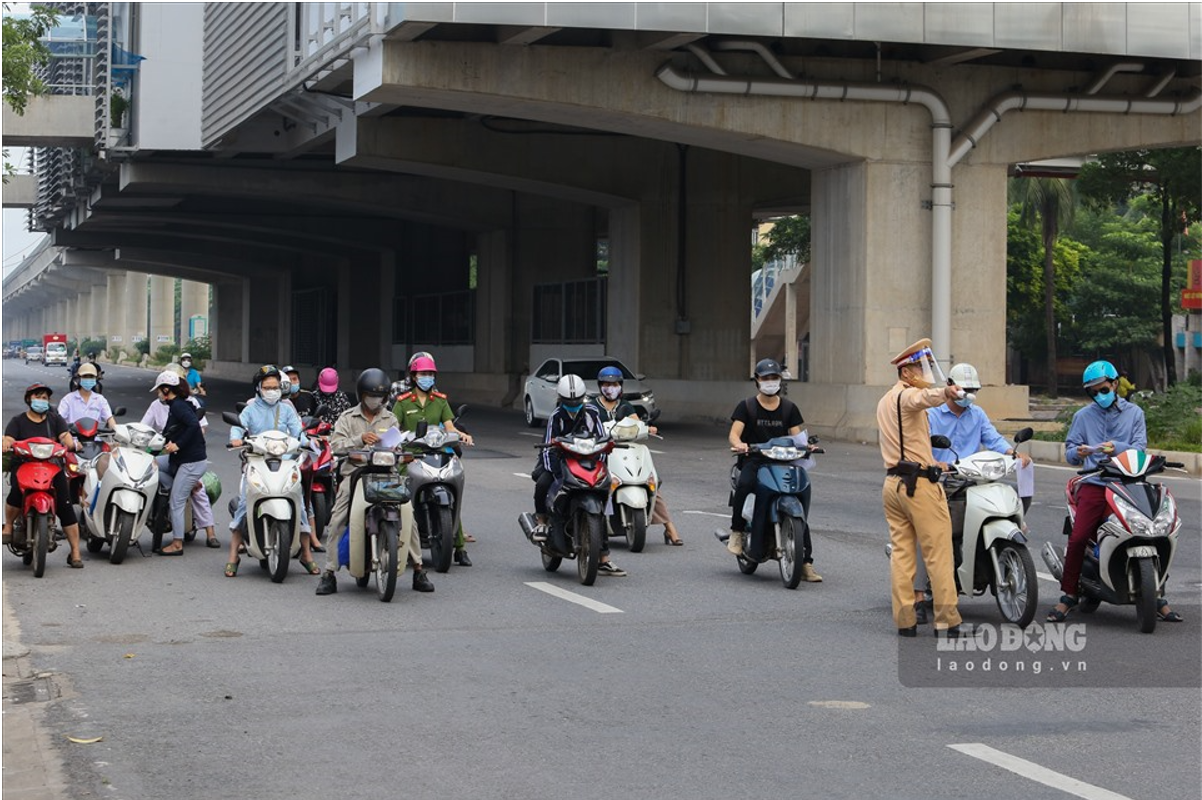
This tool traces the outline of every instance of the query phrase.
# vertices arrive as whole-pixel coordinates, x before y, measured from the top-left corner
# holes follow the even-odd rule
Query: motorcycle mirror
[[[247,403],[244,401],[238,401],[235,406],[237,412],[240,413],[246,408]]]
[[[933,448],[944,449],[951,449],[951,442],[950,438],[944,435],[932,435],[930,438],[930,443]]]
[[[325,404],[319,404],[314,411],[314,417],[324,417],[328,412],[328,406]]]
[[[458,407],[455,415],[456,419],[457,419],[463,416],[468,408],[467,404],[463,404]]]
[[[226,423],[232,426],[236,426],[240,427],[242,423],[237,413],[226,411],[222,413],[222,420]]]
[[[112,417],[122,417],[126,415],[127,409],[122,406],[112,410]]]
[[[1030,426],[1017,431],[1014,437],[1014,441],[1016,445],[1029,440],[1033,438],[1034,432]]]

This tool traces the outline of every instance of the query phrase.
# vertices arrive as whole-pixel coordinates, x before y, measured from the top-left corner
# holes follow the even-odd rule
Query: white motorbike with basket
[[[411,511],[408,507],[411,495],[407,477],[401,473],[400,466],[414,457],[398,452],[399,448],[378,448],[351,451],[345,456],[358,467],[350,474],[342,477],[340,481],[353,481],[347,533],[342,537],[338,555],[339,564],[346,566],[360,588],[366,587],[373,575],[376,580],[377,596],[383,602],[390,602],[394,594],[398,576],[403,574],[410,556],[409,526],[413,524]]]
[[[610,531],[616,536],[626,536],[630,552],[637,553],[644,549],[646,530],[654,505],[659,481],[649,448],[641,443],[650,437],[649,423],[659,414],[657,409],[647,422],[630,417],[604,423],[604,428],[615,443],[608,460],[611,488],[609,514]]]

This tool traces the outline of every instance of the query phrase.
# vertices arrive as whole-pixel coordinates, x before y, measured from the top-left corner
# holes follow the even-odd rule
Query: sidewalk
[[[61,760],[52,743],[50,735],[41,725],[46,702],[54,700],[58,692],[51,676],[39,676],[34,672],[29,649],[20,643],[20,630],[5,593],[3,612],[3,729],[1,780],[4,800],[67,800],[71,795]]]

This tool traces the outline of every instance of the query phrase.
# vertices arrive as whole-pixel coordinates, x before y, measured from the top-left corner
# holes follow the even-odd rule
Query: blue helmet
[[[624,377],[620,369],[615,366],[606,366],[600,370],[597,376],[597,381],[599,384],[603,382],[618,383],[620,384],[624,382]]]
[[[1084,371],[1083,376],[1083,387],[1089,387],[1102,381],[1107,380],[1115,380],[1119,377],[1116,369],[1109,361],[1099,360],[1088,365]]]

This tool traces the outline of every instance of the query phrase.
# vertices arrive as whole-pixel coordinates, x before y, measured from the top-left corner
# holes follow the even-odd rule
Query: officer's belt
[[[933,483],[938,482],[943,470],[936,466],[927,467],[916,462],[902,461],[895,466],[886,469],[887,476],[899,476],[906,487],[908,497],[913,497],[915,492],[918,478],[923,476]]]

